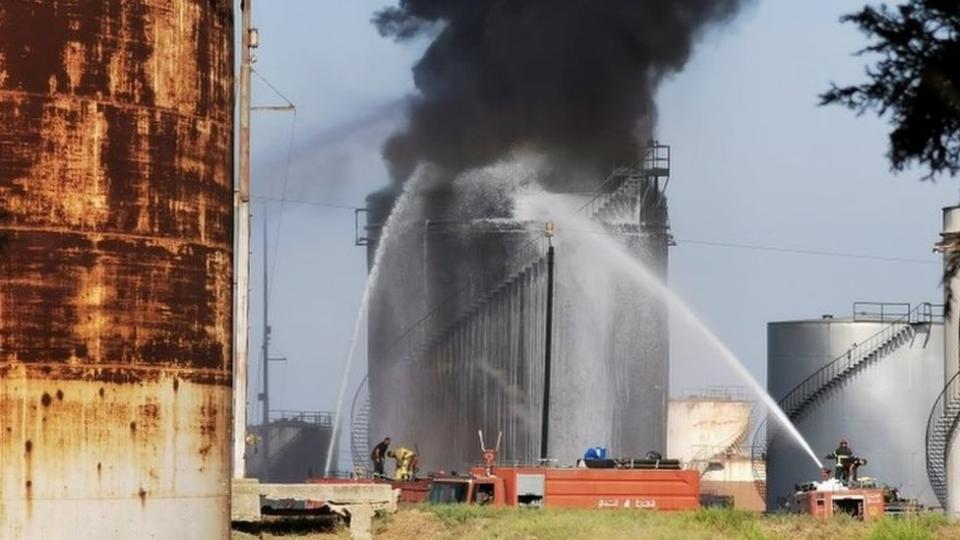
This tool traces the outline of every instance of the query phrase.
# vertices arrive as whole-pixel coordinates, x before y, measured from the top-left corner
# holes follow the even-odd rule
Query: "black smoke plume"
[[[463,171],[495,162],[516,150],[531,150],[545,155],[556,169],[598,175],[615,165],[636,161],[642,142],[651,135],[655,114],[654,93],[664,77],[683,68],[700,33],[712,24],[728,21],[746,0],[399,0],[399,5],[379,11],[372,19],[382,35],[404,41],[424,34],[433,40],[413,71],[418,94],[411,101],[409,125],[386,142],[384,153],[396,181],[406,180],[418,163],[432,163],[448,178]]]

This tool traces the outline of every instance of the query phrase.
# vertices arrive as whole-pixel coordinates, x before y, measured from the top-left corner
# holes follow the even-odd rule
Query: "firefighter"
[[[845,439],[841,439],[838,446],[832,454],[825,456],[826,459],[831,459],[836,461],[835,469],[835,479],[847,482],[850,478],[853,455],[853,451],[849,448],[848,443]]]
[[[412,480],[415,474],[416,462],[417,457],[415,452],[406,448],[401,447],[387,452],[387,456],[393,458],[396,463],[394,478],[396,480]]]
[[[851,481],[855,483],[860,479],[858,478],[859,468],[868,464],[868,459],[859,457],[855,457],[850,460]]]
[[[384,460],[388,453],[388,449],[391,442],[390,436],[386,438],[374,447],[370,457],[373,462],[374,470],[374,477],[384,477]]]

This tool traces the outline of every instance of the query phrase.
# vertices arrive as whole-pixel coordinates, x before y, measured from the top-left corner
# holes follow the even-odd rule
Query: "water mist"
[[[636,284],[666,304],[672,312],[703,337],[739,378],[743,380],[767,408],[774,420],[809,456],[818,468],[822,468],[822,463],[796,428],[775,401],[751,375],[736,356],[696,314],[684,301],[666,286],[646,264],[633,256],[618,240],[618,236],[611,233],[579,212],[567,196],[537,192],[520,196],[517,206],[520,218],[554,222],[557,227],[557,240],[559,254],[567,246],[575,246],[578,251],[578,260],[585,261],[592,266],[603,265],[611,271],[621,272]]]
[[[339,431],[342,419],[342,408],[346,389],[363,328],[363,323],[368,312],[371,294],[378,282],[383,256],[387,251],[396,228],[400,226],[402,217],[406,212],[411,203],[415,189],[425,175],[416,175],[406,184],[381,231],[373,262],[369,272],[354,325],[349,349],[338,391],[331,438],[327,450],[324,472],[324,476],[329,476],[335,447],[340,435]]]

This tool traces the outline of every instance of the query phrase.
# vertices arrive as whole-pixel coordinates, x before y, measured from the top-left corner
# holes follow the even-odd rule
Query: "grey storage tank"
[[[930,408],[941,389],[943,378],[942,307],[929,305],[857,303],[852,317],[776,322],[768,323],[768,389],[821,459],[833,451],[841,438],[846,439],[856,455],[868,459],[868,465],[860,470],[860,475],[876,478],[879,483],[898,488],[902,497],[917,499],[923,505],[936,505],[937,501],[927,479],[925,463],[925,430]],[[787,504],[796,484],[817,479],[818,470],[799,446],[775,428],[767,428],[766,494],[768,511],[780,509]],[[834,462],[824,460],[824,467],[832,467]]]
[[[546,280],[544,224],[515,221],[496,191],[486,193],[480,184],[458,184],[415,194],[400,219],[390,225],[389,247],[380,262],[380,276],[370,300],[368,355],[369,407],[356,403],[352,432],[355,458],[364,460],[371,443],[391,435],[394,444],[419,449],[421,470],[460,470],[480,459],[478,429],[493,439],[503,431],[502,462],[536,463],[539,455],[543,393]],[[612,279],[601,292],[615,300],[593,309],[584,283],[591,276],[576,276],[573,268],[578,256],[572,236],[559,234],[554,240],[557,245],[549,440],[549,457],[570,464],[589,446],[605,445],[617,456],[641,456],[651,450],[665,452],[668,375],[668,331],[666,308],[623,278]],[[617,169],[593,194],[564,194],[583,206],[580,212],[604,226],[665,279],[669,236],[665,190],[669,167],[669,147],[652,144],[642,165]],[[368,197],[367,236],[360,243],[368,246],[370,264],[398,193],[386,191]],[[596,328],[587,341],[574,334],[573,328]]]

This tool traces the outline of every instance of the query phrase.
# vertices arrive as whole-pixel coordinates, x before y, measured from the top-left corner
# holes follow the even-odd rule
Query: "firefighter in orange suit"
[[[414,478],[416,469],[416,464],[417,456],[415,452],[403,447],[401,447],[387,452],[387,456],[393,458],[396,463],[394,478],[396,480],[410,480]]]

